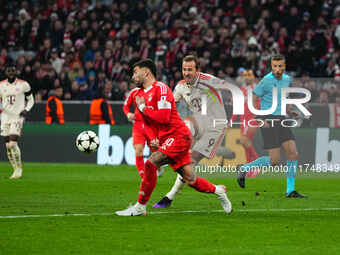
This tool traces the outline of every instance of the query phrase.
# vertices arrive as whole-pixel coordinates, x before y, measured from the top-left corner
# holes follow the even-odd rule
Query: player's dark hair
[[[137,62],[133,65],[133,70],[136,67],[142,68],[145,67],[149,69],[155,78],[157,75],[157,69],[155,63],[150,59],[143,59]]]
[[[195,63],[196,69],[199,70],[200,68],[200,63],[198,59],[195,55],[188,55],[183,58],[183,62],[189,62],[194,61]]]
[[[285,57],[281,54],[276,54],[271,57],[271,61],[278,61],[282,60],[285,61]]]
[[[5,65],[5,69],[13,67],[16,68],[16,63],[13,61],[8,61]]]

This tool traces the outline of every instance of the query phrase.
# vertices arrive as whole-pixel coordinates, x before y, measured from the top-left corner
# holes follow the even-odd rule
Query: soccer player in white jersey
[[[228,83],[209,74],[199,72],[199,60],[194,55],[189,55],[183,58],[182,67],[182,72],[184,80],[180,81],[175,88],[174,93],[175,102],[178,102],[183,99],[186,103],[193,114],[187,117],[185,121],[190,129],[194,139],[194,144],[191,150],[192,159],[194,164],[198,163],[204,157],[210,159],[214,157],[216,153],[227,158],[232,158],[236,156],[229,149],[220,147],[222,141],[225,133],[226,125],[215,125],[214,119],[227,119],[223,101],[221,94],[220,89],[226,89]],[[178,175],[174,185],[170,191],[158,202],[152,208],[165,208],[169,206],[178,192],[185,186],[185,183],[180,175]],[[206,104],[202,104],[202,100],[205,100]],[[206,106],[206,110],[201,108]]]
[[[30,86],[26,81],[17,78],[17,70],[15,64],[8,64],[5,69],[5,74],[7,79],[0,82],[0,100],[2,104],[3,110],[1,114],[1,136],[4,136],[9,161],[14,169],[11,179],[17,179],[22,177],[22,171],[21,152],[18,146],[18,140],[21,135],[21,132],[24,120],[28,112],[33,107],[34,101]]]

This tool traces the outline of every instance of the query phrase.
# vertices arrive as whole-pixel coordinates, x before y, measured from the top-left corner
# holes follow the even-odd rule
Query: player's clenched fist
[[[145,105],[145,101],[144,97],[135,96],[137,97],[135,98],[138,109],[142,112],[144,111]]]
[[[145,104],[145,100],[144,97],[142,97],[136,96],[136,102],[138,106],[142,104]]]

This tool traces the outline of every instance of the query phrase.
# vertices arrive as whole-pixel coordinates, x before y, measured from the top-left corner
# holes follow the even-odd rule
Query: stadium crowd
[[[64,92],[62,100],[92,100],[102,89],[111,90],[110,100],[124,100],[129,90],[134,86],[130,81],[129,64],[139,58],[152,58],[157,64],[159,73],[157,78],[173,87],[181,78],[181,61],[186,54],[195,53],[200,59],[202,71],[213,74],[221,78],[232,78],[241,79],[243,68],[252,68],[259,78],[268,72],[271,54],[279,52],[287,57],[287,71],[294,77],[302,77],[293,84],[311,89],[313,102],[328,103],[340,102],[340,0],[228,0],[224,1],[212,0],[193,0],[169,1],[151,0],[147,1],[135,0],[99,0],[12,1],[0,1],[2,5],[0,12],[0,70],[4,69],[5,64],[11,59],[15,60],[20,71],[20,76],[31,84],[36,101],[46,100],[53,88],[61,86]],[[328,81],[312,79],[316,77],[329,77]]]

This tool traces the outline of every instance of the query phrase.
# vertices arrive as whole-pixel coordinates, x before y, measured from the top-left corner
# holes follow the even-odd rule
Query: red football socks
[[[148,201],[156,185],[157,179],[157,167],[153,163],[148,160],[147,160],[145,164],[145,169],[144,178],[142,178],[142,180],[140,188],[138,202],[145,205]]]
[[[136,166],[139,174],[142,180],[144,177],[144,171],[145,167],[144,160],[144,156],[136,156]]]
[[[207,180],[201,177],[197,177],[195,183],[191,185],[190,186],[194,188],[198,191],[201,192],[210,193],[214,193],[216,188],[214,184],[211,183]]]

